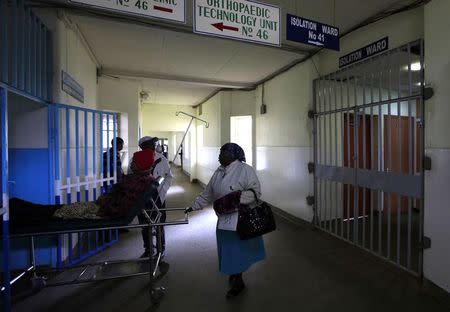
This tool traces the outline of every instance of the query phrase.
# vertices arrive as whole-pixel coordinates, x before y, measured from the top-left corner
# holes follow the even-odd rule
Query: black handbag
[[[251,209],[243,207],[239,212],[237,227],[237,232],[241,240],[245,240],[260,236],[266,234],[275,230],[276,228],[275,220],[271,209],[269,205],[263,201],[258,200],[256,193],[253,189],[249,189],[254,194],[257,206]]]

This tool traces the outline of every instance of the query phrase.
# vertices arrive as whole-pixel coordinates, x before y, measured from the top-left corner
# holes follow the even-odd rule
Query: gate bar
[[[345,163],[344,156],[345,150],[344,143],[345,139],[344,136],[344,128],[345,124],[344,121],[345,116],[343,112],[340,112],[341,127],[341,131],[340,138],[342,143],[341,144],[340,152],[342,165],[340,166],[344,167],[344,161]],[[340,213],[342,214],[340,219],[341,219],[340,225],[341,227],[341,232],[340,236],[344,238],[344,214],[345,216],[344,210],[345,208],[343,202],[345,196],[344,191],[344,187],[345,189],[344,183],[341,183],[342,190],[340,191],[342,197]],[[343,93],[344,91],[342,79],[341,79],[339,85],[340,83],[340,92],[341,104],[341,108],[344,108],[344,97]]]
[[[318,180],[316,177],[315,172],[313,175],[313,181],[314,194],[313,217],[312,224],[316,226],[318,226],[318,199],[316,195],[317,195],[317,186]],[[317,147],[318,149],[317,140],[317,125],[318,119],[316,116],[313,120],[313,149],[314,147],[313,154],[314,160],[317,165]],[[321,89],[317,86],[317,80],[316,80],[314,81],[313,82],[313,106],[315,111],[319,110],[318,109],[317,104],[319,95],[317,91]]]
[[[384,117],[382,113],[382,106],[380,103],[382,100],[381,89],[382,91],[382,83],[383,71],[380,70],[378,80],[378,117],[379,115],[378,122],[378,171],[384,171],[383,165],[384,165],[383,159],[382,148],[381,148],[383,144],[382,127],[384,121]],[[383,191],[377,192],[379,205],[378,208],[378,252],[381,257],[382,255],[382,231],[383,227],[382,226],[384,204],[383,195]],[[380,55],[379,60],[379,68],[382,68],[382,58]]]
[[[338,186],[338,182],[334,182],[335,192],[335,204],[336,202],[335,209],[335,234],[338,234],[339,206],[340,208],[339,202],[339,198],[338,193],[339,189]],[[335,160],[335,165],[337,168],[338,164],[338,134],[337,121],[337,117],[338,113],[334,113],[334,122],[335,126],[334,129],[335,135],[334,140],[335,154],[334,152]],[[335,109],[339,108],[338,107],[337,92],[336,81],[333,82],[334,95]],[[336,80],[336,73],[335,75],[334,74]]]
[[[388,123],[386,128],[387,130],[387,146],[388,164],[384,166],[388,171],[392,171],[392,143],[391,139],[392,131],[391,126],[392,122],[391,111],[391,101],[388,102],[388,114],[387,119]],[[391,257],[391,228],[392,198],[391,193],[387,193],[388,201],[388,207],[387,217],[388,221],[387,226],[387,257],[390,261]],[[390,101],[392,99],[392,78],[391,61],[389,57],[389,68],[388,72],[389,86],[388,95]]]
[[[322,156],[322,148],[321,143],[322,141],[321,120],[320,116],[317,116],[317,144],[318,148],[317,152],[318,156],[317,161],[320,165],[321,162]],[[317,201],[318,225],[321,229],[322,223],[322,196],[319,196],[316,201]],[[321,112],[322,90],[322,78],[319,78],[317,82],[318,84],[318,95],[317,110]],[[321,179],[317,178],[317,182],[318,194],[322,195],[321,194]]]
[[[374,197],[374,193],[373,189],[370,189],[371,202],[370,209],[370,239],[369,237],[370,243],[369,241],[370,250],[374,250],[373,239],[374,241],[374,219],[374,208],[375,202]],[[370,129],[371,159],[371,170],[375,170],[374,139],[374,121],[373,106],[371,106],[370,109]],[[374,75],[372,72],[370,79],[370,98],[372,103],[374,99],[373,94],[373,90],[374,86],[373,85]]]
[[[351,168],[351,164],[352,158],[351,160],[350,138],[350,92],[349,71],[347,74],[346,86],[347,84],[347,109],[348,107],[347,114],[347,165],[350,169]],[[350,184],[347,184],[347,216],[347,240],[350,241]]]
[[[359,190],[357,186],[358,185],[357,180],[357,172],[359,165],[359,152],[358,148],[359,138],[359,123],[360,125],[359,116],[359,110],[360,109],[356,108],[353,115],[354,119],[354,153],[355,155],[353,165],[354,163],[354,170],[355,174],[354,179],[354,186],[353,190],[354,196],[354,207],[353,224],[354,229],[353,242],[358,246],[359,228],[359,224],[358,226],[359,218]],[[357,84],[358,79],[355,77],[353,86],[354,88],[354,103],[357,107]]]
[[[11,293],[10,278],[11,280],[10,271],[10,244],[9,221],[9,209],[8,184],[8,94],[6,89],[0,87],[1,123],[1,128],[2,144],[1,148],[2,154],[1,160],[2,172],[2,210],[0,215],[2,216],[3,232],[3,282],[2,291],[4,287],[3,298],[3,305],[5,312],[11,311]]]
[[[89,166],[88,147],[89,144],[88,139],[88,112],[84,110],[84,177],[86,181],[89,181]],[[85,194],[85,201],[89,201],[89,189],[90,187],[88,183],[84,188]]]
[[[399,100],[397,103],[397,142],[398,164],[399,172],[403,174],[402,160],[401,127],[402,123],[401,121],[402,117],[401,110],[401,103]],[[400,261],[401,255],[400,257],[401,234],[401,207],[402,197],[397,193],[397,250],[396,261],[400,266]],[[401,90],[401,61],[399,53],[397,57],[398,59],[398,96],[400,96],[402,91]]]
[[[324,179],[324,189],[325,193],[324,197],[325,205],[325,228],[329,233],[331,230],[331,217],[330,215],[331,209],[329,201],[329,181],[326,179]],[[327,126],[329,122],[329,114],[324,117],[324,139],[325,165],[329,164],[329,159],[331,159],[329,148],[329,144],[330,138],[329,140],[328,134],[329,134],[327,130],[330,126]],[[325,82],[325,95],[324,110],[328,110],[331,105],[330,100],[330,82],[329,80]]]
[[[362,245],[365,249],[366,245],[366,209],[367,211],[366,202],[366,188],[362,188],[363,194],[362,193],[363,199],[363,215],[362,222],[363,220],[362,229]],[[362,111],[362,125],[363,131],[362,129],[363,141],[363,168],[367,170],[366,159],[366,124],[366,119],[365,108],[363,108]],[[364,71],[363,78],[363,104],[366,104],[366,74]],[[359,167],[359,160],[358,162],[358,169]],[[359,194],[359,189],[358,192]]]
[[[333,222],[334,224],[332,199],[333,191],[333,181],[328,180],[327,182],[328,186],[329,206],[329,230],[333,232]],[[332,124],[332,115],[328,115],[329,135],[329,153],[330,155],[329,162],[332,166],[334,154],[333,156],[333,150],[332,143],[333,145]],[[329,95],[328,93],[329,101],[329,107],[331,110],[333,103],[333,85],[331,79],[329,82]]]
[[[415,173],[414,168],[413,161],[416,149],[418,148],[414,143],[413,139],[415,131],[414,126],[414,122],[412,117],[411,106],[411,101],[408,101],[408,130],[409,152],[409,160],[408,173],[411,175]],[[412,220],[412,205],[413,201],[411,197],[408,197],[408,215],[407,236],[407,268],[410,269],[411,267],[411,242]],[[412,95],[412,84],[411,61],[411,48],[409,42],[407,46],[408,60],[408,86],[409,84],[408,93],[410,95]],[[417,108],[416,110],[416,119],[417,117]]]
[[[391,102],[391,100],[387,99],[388,100],[383,100],[373,103],[371,103],[363,105],[358,105],[348,106],[345,108],[324,112],[318,112],[314,114],[320,116],[322,115],[326,115],[334,113],[344,112],[351,111],[356,109],[369,108],[372,106],[385,105]],[[421,99],[421,95],[414,95],[410,96],[407,96],[399,98],[398,100],[404,102],[408,100]],[[380,93],[381,95],[381,91],[380,89]],[[380,83],[381,85],[381,80]]]

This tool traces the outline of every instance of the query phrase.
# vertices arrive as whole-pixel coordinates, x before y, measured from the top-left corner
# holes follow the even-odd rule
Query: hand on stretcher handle
[[[158,211],[161,212],[166,211],[164,212],[177,211],[183,211],[185,215],[185,219],[184,222],[188,223],[189,221],[189,212],[193,211],[194,210],[190,207],[188,208],[159,208]],[[189,209],[191,210],[188,210]]]

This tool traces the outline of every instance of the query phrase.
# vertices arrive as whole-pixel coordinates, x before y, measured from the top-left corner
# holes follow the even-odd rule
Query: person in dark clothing
[[[116,162],[117,178],[117,182],[121,181],[124,174],[122,167],[122,164],[120,156],[120,151],[123,149],[124,143],[123,139],[119,137],[116,137]],[[109,151],[109,169],[110,177],[114,177],[114,138],[111,141],[111,147]],[[106,178],[108,177],[108,152],[103,152],[103,177]],[[105,181],[103,185],[106,191],[108,184],[109,183]]]
[[[169,164],[166,158],[162,154],[157,151],[157,144],[159,140],[158,138],[145,136],[139,140],[139,145],[142,150],[143,151],[137,152],[133,155],[133,160],[141,158],[145,159],[147,154],[149,155],[153,155],[155,161],[150,171],[150,175],[157,179],[160,176],[164,178],[163,184],[158,188],[159,196],[155,202],[158,207],[162,209],[166,208],[165,199],[167,191],[170,186],[173,176],[171,172]],[[143,228],[142,233],[144,248],[143,258],[149,257],[151,249],[155,254],[156,250],[156,242],[151,243],[149,240],[149,228]],[[158,229],[161,231],[162,257],[164,257],[165,251],[165,231],[163,225]],[[166,211],[161,211],[161,215],[160,222],[165,222],[166,218]],[[145,221],[145,217],[142,215],[137,215],[140,222]],[[132,165],[129,170],[133,171]]]

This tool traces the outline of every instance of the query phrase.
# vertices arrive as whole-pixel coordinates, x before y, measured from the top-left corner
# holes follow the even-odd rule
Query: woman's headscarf
[[[235,143],[226,143],[221,147],[221,151],[225,151],[229,153],[233,158],[234,160],[238,160],[242,162],[244,162],[246,161],[245,154],[244,150],[237,144]]]
[[[131,166],[132,171],[136,173],[137,172],[150,170],[152,167],[154,163],[154,151],[152,150],[144,150],[136,152],[135,152],[132,159]]]

